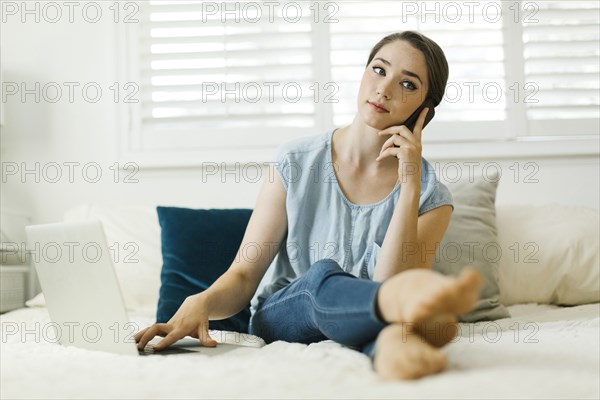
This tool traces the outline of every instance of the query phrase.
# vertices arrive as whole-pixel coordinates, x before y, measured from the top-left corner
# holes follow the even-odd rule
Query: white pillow
[[[65,212],[64,221],[79,221],[89,219],[98,219],[102,222],[108,246],[115,268],[126,308],[131,314],[155,317],[160,289],[160,273],[162,265],[160,230],[156,208],[151,206],[123,206],[84,204]],[[31,307],[46,305],[42,293],[25,303]]]
[[[543,205],[524,205],[520,204],[497,206],[497,223],[499,244],[502,254],[499,264],[500,301],[506,305],[535,302],[545,304],[576,305],[600,301],[599,210],[583,207],[554,204]]]

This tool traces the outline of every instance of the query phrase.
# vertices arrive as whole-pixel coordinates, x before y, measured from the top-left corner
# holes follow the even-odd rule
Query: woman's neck
[[[381,136],[377,134],[380,130],[362,123],[357,115],[351,124],[338,129],[334,133],[333,144],[334,160],[357,170],[366,171],[372,170],[376,171],[380,170],[397,169],[396,157],[389,157],[379,161],[374,160],[379,154],[385,142],[391,136],[387,135]]]

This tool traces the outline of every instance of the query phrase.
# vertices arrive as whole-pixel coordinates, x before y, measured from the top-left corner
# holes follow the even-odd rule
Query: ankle
[[[383,304],[385,303],[382,298],[382,288],[385,283],[382,283],[377,290],[376,295],[375,308],[375,312],[377,317],[381,322],[385,324],[389,324],[392,322],[387,319],[383,310]]]
[[[397,301],[394,295],[393,297],[394,288],[390,286],[391,282],[389,280],[382,283],[377,290],[377,293],[375,305],[375,310],[379,319],[385,324],[390,324],[394,323],[399,322],[397,316],[393,314],[395,311],[393,309]]]

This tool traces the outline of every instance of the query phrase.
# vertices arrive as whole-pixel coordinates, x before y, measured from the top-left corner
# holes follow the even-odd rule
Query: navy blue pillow
[[[252,209],[193,209],[158,206],[157,210],[161,231],[161,242],[163,262],[161,273],[161,285],[156,319],[158,323],[167,322],[176,312],[187,296],[204,291],[228,269],[233,261],[241,244],[243,236],[252,212]],[[250,316],[249,304],[237,314],[225,320],[209,321],[209,329],[247,333]]]

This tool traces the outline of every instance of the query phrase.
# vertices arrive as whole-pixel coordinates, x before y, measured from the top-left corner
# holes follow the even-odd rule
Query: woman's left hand
[[[376,160],[379,161],[385,158],[395,156],[398,160],[398,175],[401,183],[411,182],[420,184],[421,174],[422,144],[421,146],[422,128],[429,108],[422,109],[422,111],[415,125],[414,131],[411,132],[405,125],[392,126],[382,131],[378,132],[379,135],[392,135],[384,144],[379,155]]]

